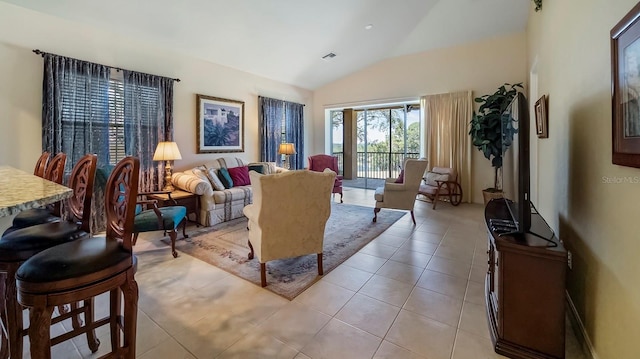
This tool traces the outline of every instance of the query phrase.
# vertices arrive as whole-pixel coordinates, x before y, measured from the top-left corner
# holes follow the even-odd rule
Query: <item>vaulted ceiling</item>
[[[222,0],[1,0],[9,3],[120,34],[208,61],[312,90],[384,59],[477,41],[487,38],[521,32],[525,30],[530,0]],[[322,56],[332,52],[337,55],[332,59],[323,61]]]

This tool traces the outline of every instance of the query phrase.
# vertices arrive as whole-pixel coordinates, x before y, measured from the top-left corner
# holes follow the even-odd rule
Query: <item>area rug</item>
[[[247,220],[245,217],[193,232],[186,241],[177,241],[176,246],[177,250],[195,257],[260,286],[260,272],[258,259],[248,260],[249,249],[247,245],[248,233],[247,228]],[[385,209],[379,216],[376,223],[372,222],[373,208],[354,205],[333,203],[331,215],[326,226],[324,242],[323,266],[325,275],[370,242],[405,214],[404,212]],[[317,256],[313,254],[294,258],[270,261],[267,264],[267,289],[290,300],[294,298],[320,278],[317,274]],[[295,241],[295,230],[291,230],[291,240]]]

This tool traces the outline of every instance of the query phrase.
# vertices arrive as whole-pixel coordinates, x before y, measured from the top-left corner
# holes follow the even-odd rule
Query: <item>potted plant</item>
[[[480,103],[478,111],[474,111],[470,126],[471,128],[469,134],[472,138],[473,145],[478,148],[491,163],[494,168],[494,186],[483,190],[484,202],[487,203],[490,199],[502,196],[502,191],[501,184],[499,180],[498,172],[502,166],[502,141],[501,137],[502,127],[502,114],[506,108],[517,94],[518,90],[523,88],[522,83],[512,84],[504,83],[495,93],[475,98],[475,102]]]

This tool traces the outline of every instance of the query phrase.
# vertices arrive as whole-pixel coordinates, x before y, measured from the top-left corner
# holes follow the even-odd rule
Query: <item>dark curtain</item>
[[[95,153],[98,157],[98,166],[109,165],[109,108],[108,103],[109,93],[109,67],[76,59],[50,54],[44,54],[43,96],[42,103],[42,149],[53,154],[63,152],[67,154],[66,173],[67,179],[75,163],[83,156],[88,153]],[[91,208],[91,225],[92,231],[99,231],[105,228],[104,217],[100,215],[104,212],[104,201],[93,200]]]
[[[43,96],[42,105],[42,143],[43,151],[47,151],[53,154],[64,151],[67,155],[66,175],[70,174],[72,166],[83,156],[88,153],[98,153],[98,163],[109,163],[109,127],[108,89],[109,85],[109,68],[105,66],[75,59],[45,53],[44,60]]]
[[[304,118],[303,114],[304,110],[304,105],[291,102],[284,102],[285,112],[285,138],[286,136],[285,142],[294,144],[297,154],[291,156],[290,161],[291,169],[300,169],[304,168]]]
[[[261,161],[276,162],[278,166],[282,165],[280,156],[277,154],[279,145],[282,141],[282,124],[284,113],[284,101],[259,96],[259,115],[261,138]]]
[[[126,154],[138,157],[140,161],[140,182],[139,189],[144,192],[160,190],[164,185],[164,163],[160,161],[156,162],[152,160],[158,141],[172,141],[173,133],[173,86],[174,80],[169,78],[124,70],[124,112],[125,150]]]

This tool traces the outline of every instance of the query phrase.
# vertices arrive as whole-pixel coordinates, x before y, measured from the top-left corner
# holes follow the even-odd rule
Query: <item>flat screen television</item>
[[[502,114],[502,181],[504,197],[515,227],[509,234],[523,234],[529,231],[531,224],[530,179],[529,134],[529,111],[526,97],[521,92],[517,94]]]

